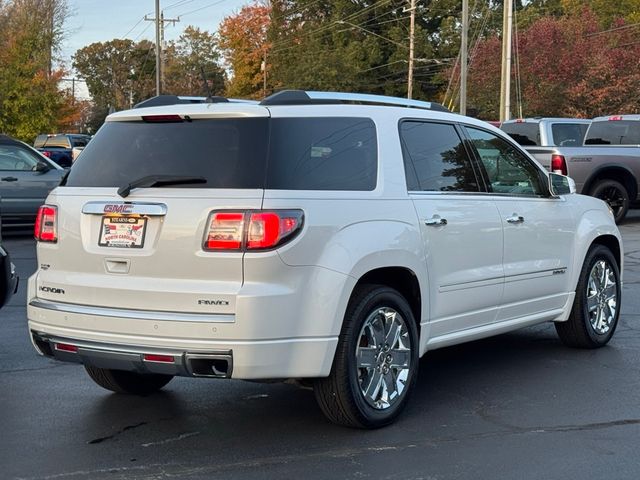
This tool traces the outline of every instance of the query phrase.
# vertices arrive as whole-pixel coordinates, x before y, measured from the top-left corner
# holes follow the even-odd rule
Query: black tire
[[[580,275],[573,306],[568,320],[564,322],[558,322],[554,325],[561,340],[565,345],[576,348],[585,348],[590,349],[602,347],[608,343],[612,337],[617,326],[620,312],[621,287],[619,269],[615,258],[609,249],[601,245],[593,245],[587,253]],[[615,281],[615,292],[616,308],[606,332],[598,332],[592,324],[588,308],[587,296],[588,292],[590,275],[596,264],[603,261],[610,267],[612,275]]]
[[[88,374],[95,383],[108,390],[118,393],[141,395],[147,395],[159,390],[167,384],[173,377],[172,375],[154,374],[142,374],[134,372],[101,368],[85,365],[85,368]]]
[[[331,422],[349,427],[364,428],[377,428],[390,424],[403,410],[414,386],[417,376],[419,356],[418,352],[419,346],[416,320],[406,299],[394,289],[379,285],[363,285],[355,290],[346,312],[330,375],[326,378],[315,379],[314,390],[316,399],[322,411]],[[391,400],[388,407],[374,408],[361,390],[360,381],[366,382],[362,375],[370,375],[371,385],[376,374],[373,370],[358,370],[356,356],[358,350],[362,348],[364,325],[371,320],[380,309],[395,310],[406,327],[401,329],[403,346],[409,345],[409,351],[389,350],[391,355],[380,357],[378,353],[375,362],[388,361],[398,352],[408,360],[408,369],[399,369],[403,372],[408,371],[403,388],[397,396],[397,400]],[[390,377],[377,370],[380,381],[388,385],[383,379],[392,378],[396,381],[391,385],[398,386],[399,371],[388,365],[385,373],[394,370]],[[378,391],[387,389],[379,383]],[[387,365],[383,363],[381,369]]]
[[[630,203],[630,198],[629,193],[624,185],[615,180],[607,179],[598,181],[591,189],[590,195],[600,199],[608,203],[614,214],[615,220],[616,223],[620,223],[625,217],[628,211]]]

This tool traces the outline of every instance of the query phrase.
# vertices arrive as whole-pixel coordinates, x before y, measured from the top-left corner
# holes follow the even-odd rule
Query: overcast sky
[[[71,68],[71,57],[78,49],[95,42],[101,42],[119,38],[128,38],[138,41],[144,38],[155,41],[154,22],[143,21],[144,14],[154,18],[155,0],[69,0],[71,15],[67,23],[68,33],[62,49],[62,55],[66,68]],[[252,0],[160,0],[160,6],[164,13],[165,19],[180,17],[180,22],[173,26],[167,23],[165,31],[165,40],[176,39],[187,26],[192,25],[211,32],[216,31],[219,24],[224,17],[237,11]],[[80,97],[86,97],[86,89],[78,83],[77,92]]]

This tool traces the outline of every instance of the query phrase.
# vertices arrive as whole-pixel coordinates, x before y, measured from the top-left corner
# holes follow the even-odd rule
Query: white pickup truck
[[[640,178],[640,115],[617,115],[594,118],[588,129],[582,145],[573,147],[563,146],[561,141],[555,146],[523,145],[522,134],[511,134],[529,153],[548,170],[572,177],[576,184],[577,192],[597,197],[608,203],[613,212],[618,223],[624,219],[631,204],[638,200],[638,178]],[[508,122],[502,128],[508,134],[513,122]]]

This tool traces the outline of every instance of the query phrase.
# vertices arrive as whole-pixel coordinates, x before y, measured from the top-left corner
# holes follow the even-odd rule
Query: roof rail
[[[322,104],[357,103],[363,104],[397,106],[417,108],[445,112],[450,112],[442,105],[437,103],[387,96],[367,94],[294,90],[283,90],[272,95],[264,99],[260,104],[264,106],[287,105]]]

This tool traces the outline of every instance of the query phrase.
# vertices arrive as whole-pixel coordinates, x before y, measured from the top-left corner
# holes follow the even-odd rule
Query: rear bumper
[[[161,373],[183,376],[200,376],[241,379],[277,379],[323,377],[329,375],[338,337],[311,337],[268,339],[255,341],[211,339],[211,332],[217,328],[217,324],[204,322],[137,320],[89,315],[43,309],[29,305],[29,328],[33,345],[39,353],[59,360],[109,368],[146,373]],[[124,334],[78,328],[79,323],[88,327],[106,322],[126,322],[135,324],[158,334]],[[166,355],[174,357],[174,363],[151,362],[144,360],[143,354]],[[57,343],[77,347],[77,353],[55,349]],[[182,336],[161,336],[162,331],[182,331]],[[210,374],[212,367],[216,367],[221,374]],[[205,334],[197,338],[193,334],[199,331]]]

